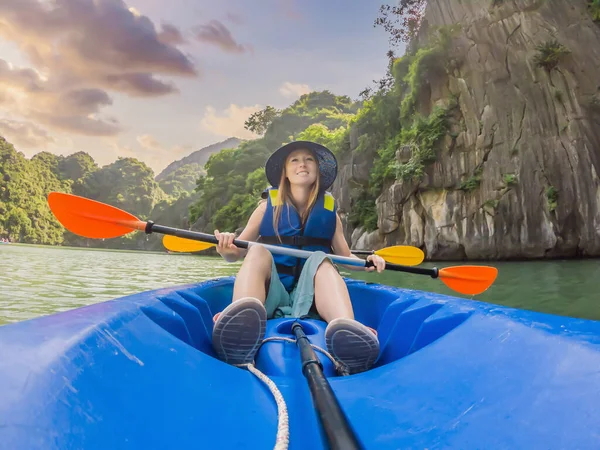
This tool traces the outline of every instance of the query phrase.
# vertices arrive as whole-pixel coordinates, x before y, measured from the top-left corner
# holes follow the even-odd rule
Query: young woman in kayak
[[[267,179],[272,186],[262,196],[267,199],[261,202],[252,214],[238,239],[303,249],[315,252],[307,259],[272,254],[262,246],[254,246],[247,250],[236,247],[233,243],[235,233],[213,231],[218,240],[217,251],[226,261],[233,262],[243,257],[244,261],[235,279],[232,303],[214,317],[213,346],[219,358],[234,365],[251,363],[263,340],[267,318],[293,317],[322,319],[328,323],[325,336],[328,352],[352,374],[370,369],[379,354],[379,344],[376,332],[355,320],[347,286],[326,253],[358,258],[352,254],[343,234],[341,221],[337,213],[333,197],[326,191],[333,183],[337,174],[337,163],[334,154],[322,145],[306,141],[296,141],[282,147],[272,154],[266,164]],[[366,269],[347,265],[349,269],[381,272],[385,267],[385,260],[376,254],[367,257],[375,265]]]

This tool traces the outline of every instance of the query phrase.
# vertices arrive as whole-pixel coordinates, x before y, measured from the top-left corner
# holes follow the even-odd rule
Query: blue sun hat
[[[268,159],[266,163],[266,176],[270,184],[274,187],[278,187],[287,156],[293,151],[299,149],[307,149],[313,153],[317,157],[320,173],[320,190],[327,190],[334,182],[337,175],[337,161],[335,156],[329,149],[322,145],[309,141],[294,141],[281,147],[272,154]]]

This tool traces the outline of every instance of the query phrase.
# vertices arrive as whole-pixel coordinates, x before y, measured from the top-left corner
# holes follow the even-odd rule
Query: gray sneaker
[[[379,342],[376,333],[370,328],[354,320],[345,318],[333,319],[328,325],[325,334],[326,345],[329,353],[340,363],[344,366],[348,374],[353,374],[362,372],[370,369],[376,360],[379,354]]]
[[[265,335],[267,315],[265,307],[260,300],[250,297],[246,297],[231,303],[219,314],[214,324],[212,338],[212,345],[219,359],[233,365],[239,365],[252,363]]]

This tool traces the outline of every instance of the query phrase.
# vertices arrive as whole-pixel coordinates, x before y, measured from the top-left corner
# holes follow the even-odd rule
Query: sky
[[[388,39],[382,27],[372,27],[381,3],[374,0],[252,0],[0,0],[0,134],[28,157],[42,151],[63,155],[85,150],[101,165],[110,164],[120,156],[137,158],[149,165],[157,174],[170,163],[206,146],[234,136],[243,139],[256,138],[243,125],[249,115],[269,105],[279,108],[287,107],[306,92],[328,89],[335,94],[358,98],[358,93],[384,75],[387,62]]]

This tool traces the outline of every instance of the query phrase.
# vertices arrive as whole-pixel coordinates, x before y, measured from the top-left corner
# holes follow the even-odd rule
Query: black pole
[[[319,419],[324,430],[330,449],[335,450],[353,450],[362,448],[339,404],[322,370],[322,365],[304,332],[300,323],[296,322],[291,327],[296,337],[298,346],[300,350],[302,363],[302,371],[308,382],[313,402],[318,414]]]
[[[386,262],[385,270],[389,270],[398,271],[416,274],[428,275],[433,278],[437,278],[439,274],[439,271],[437,267],[431,268],[426,268],[410,266],[406,266],[398,265]],[[371,261],[367,262],[370,263]]]
[[[155,224],[151,221],[147,221],[145,233],[150,234],[154,232],[183,238],[216,244],[218,244],[218,240],[214,235],[200,232],[169,227]],[[248,242],[246,241],[234,240],[233,242],[237,247],[244,248],[248,248]]]
[[[218,240],[214,235],[188,230],[179,229],[156,224],[151,221],[147,221],[145,233],[150,234],[154,232],[168,235],[172,235],[177,237],[217,244]],[[416,274],[428,275],[434,278],[438,277],[438,268],[425,268],[409,266],[398,265],[390,263],[386,263],[386,270],[398,271]],[[248,248],[248,241],[234,240],[233,243],[240,248]],[[371,261],[367,261],[364,267],[369,267],[374,265]]]

